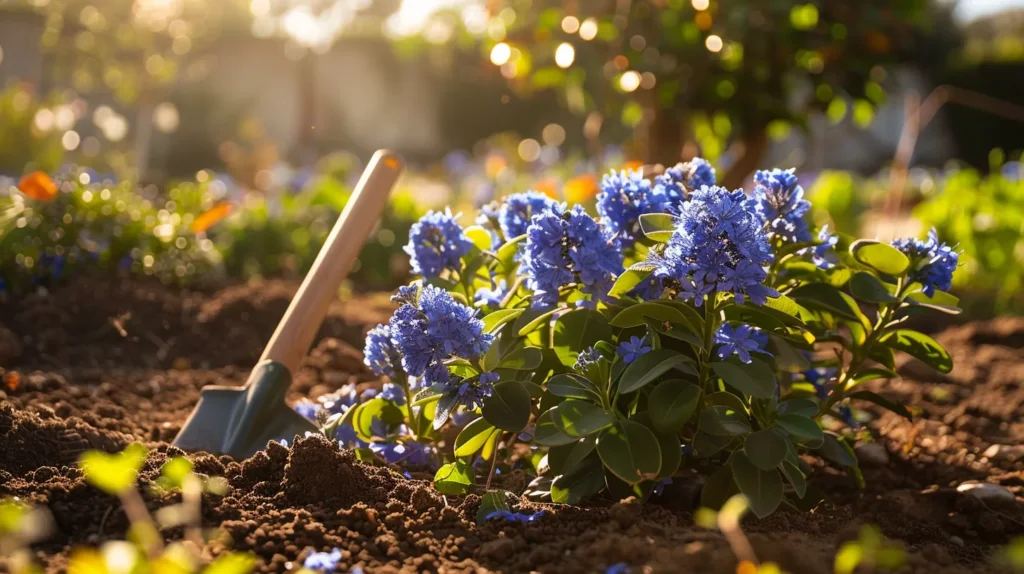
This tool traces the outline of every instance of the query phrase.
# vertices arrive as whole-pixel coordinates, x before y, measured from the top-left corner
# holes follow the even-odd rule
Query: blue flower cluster
[[[390,324],[380,324],[368,332],[365,342],[364,353],[364,362],[375,375],[382,376],[395,377],[395,366],[401,364],[401,358],[392,340],[392,334]]]
[[[546,511],[542,510],[532,514],[513,512],[506,510],[496,510],[485,515],[485,520],[502,519],[511,522],[533,523],[546,515]]]
[[[584,372],[593,365],[597,363],[597,361],[601,359],[601,354],[593,347],[589,347],[579,353],[573,368],[579,372]]]
[[[525,275],[527,286],[534,294],[533,303],[534,307],[544,307],[556,304],[559,298],[559,289],[576,282],[584,292],[600,297],[604,296],[611,287],[614,277],[623,270],[623,256],[616,239],[578,205],[568,211],[564,205],[558,205],[542,213],[534,215],[528,228],[519,273]]]
[[[788,242],[809,242],[813,237],[804,218],[812,204],[803,198],[804,190],[799,184],[793,169],[786,170],[774,169],[769,171],[764,170],[756,172],[754,178],[756,185],[754,192],[759,214],[768,227],[769,233]]]
[[[404,441],[374,442],[369,444],[369,449],[389,464],[403,464],[419,466],[434,466],[436,462],[436,451],[433,447],[414,440],[409,439]],[[398,435],[403,436],[409,436],[407,427],[400,425]]]
[[[652,213],[663,213],[669,210],[671,198],[663,192],[663,187],[653,187],[649,181],[644,179],[641,172],[628,170],[618,172],[614,170],[603,176],[600,186],[601,190],[597,197],[597,209],[603,224],[621,240],[624,247],[631,245],[642,233],[639,220],[641,215]]]
[[[675,212],[686,198],[689,192],[698,190],[705,186],[716,186],[716,176],[714,168],[705,160],[701,158],[695,158],[688,162],[680,163],[665,170],[665,172],[655,178],[655,187],[667,200],[670,211]]]
[[[616,350],[626,364],[630,364],[638,358],[651,351],[651,347],[646,338],[641,338],[636,336],[632,336],[629,341],[622,342]]]
[[[814,387],[817,397],[822,400],[826,399],[831,389],[831,383],[837,374],[838,370],[833,367],[818,367],[807,370],[803,373],[805,380]]]
[[[648,260],[655,265],[654,275],[673,288],[685,299],[693,299],[696,305],[701,306],[705,296],[715,291],[733,293],[740,304],[747,297],[757,304],[764,304],[768,296],[777,296],[777,292],[763,284],[767,274],[765,267],[774,261],[765,230],[757,210],[757,202],[749,198],[740,190],[730,192],[726,188],[706,186],[690,194],[689,200],[683,204],[676,229],[660,255],[653,256]]]
[[[818,245],[800,250],[798,254],[805,255],[809,255],[813,263],[820,269],[830,269],[835,266],[837,259],[834,249],[839,239],[838,235],[830,233],[828,229],[828,225],[823,225],[817,236]]]
[[[324,572],[334,572],[342,558],[342,553],[338,548],[334,548],[331,552],[314,552],[307,556],[303,564],[303,567],[310,570]]]
[[[934,228],[929,231],[926,241],[913,238],[896,239],[891,244],[909,257],[911,263],[909,277],[912,281],[920,283],[923,287],[924,293],[929,297],[933,296],[936,290],[948,290],[951,286],[953,274],[958,265],[959,254],[946,244],[939,241],[937,232]]]
[[[735,354],[743,363],[750,363],[752,359],[750,353],[756,352],[770,355],[766,349],[768,342],[768,335],[757,328],[746,325],[741,325],[734,327],[728,323],[723,323],[715,335],[714,342],[718,345],[717,356],[723,359]]]
[[[455,219],[447,208],[444,212],[430,211],[411,227],[409,243],[403,249],[410,257],[413,272],[428,278],[438,277],[446,270],[457,272],[461,267],[460,258],[468,253],[473,245]]]
[[[492,276],[491,283],[491,287],[482,287],[477,289],[474,295],[474,302],[476,306],[495,308],[499,307],[502,301],[508,292],[508,287],[506,282],[503,278],[495,282]]]
[[[533,216],[552,210],[558,206],[558,202],[544,194],[534,191],[528,191],[524,193],[514,194],[507,196],[498,211],[497,218],[502,233],[507,240],[518,237],[526,233]]]
[[[499,375],[492,372],[486,372],[479,375],[475,380],[471,378],[460,381],[457,392],[459,399],[459,403],[469,410],[474,410],[482,406],[484,400],[492,395],[493,391],[494,383],[498,381]]]
[[[444,362],[452,358],[475,359],[486,353],[493,339],[493,335],[485,334],[483,322],[477,318],[478,311],[455,301],[450,293],[438,287],[427,285],[420,290],[418,297],[412,295],[407,288],[396,296],[404,302],[389,322],[393,345],[400,352],[402,368],[411,376],[424,378],[427,385],[450,382],[450,374]]]

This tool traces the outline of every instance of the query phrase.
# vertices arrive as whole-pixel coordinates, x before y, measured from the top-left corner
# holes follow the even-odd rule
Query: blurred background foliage
[[[817,205],[814,218],[879,237],[922,232],[932,225],[965,251],[959,290],[993,296],[1001,309],[1024,310],[1014,293],[1020,285],[1020,154],[1024,147],[1024,7],[1007,0],[392,0],[0,0],[0,275],[7,290],[26,290],[86,272],[137,273],[172,283],[196,285],[267,276],[301,277],[345,202],[367,156],[377,147],[391,147],[405,154],[411,165],[385,218],[368,243],[353,279],[362,288],[388,287],[405,279],[408,265],[401,251],[411,223],[428,210],[451,205],[469,219],[480,205],[507,194],[533,188],[560,199],[592,205],[603,171],[705,157],[713,162],[723,183],[738,188],[760,167],[794,166]],[[57,191],[49,201],[24,195],[21,178],[39,171],[51,178]]]

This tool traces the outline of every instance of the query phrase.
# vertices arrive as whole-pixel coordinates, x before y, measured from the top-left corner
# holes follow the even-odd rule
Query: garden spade
[[[402,168],[401,159],[395,154],[383,150],[375,153],[357,184],[353,193],[247,381],[243,387],[209,386],[202,389],[200,400],[174,441],[173,445],[186,450],[198,450],[229,455],[240,460],[258,452],[271,440],[292,442],[294,438],[318,430],[313,424],[287,406],[284,400],[292,376],[312,342],[330,305],[366,239],[379,220],[389,194]]]

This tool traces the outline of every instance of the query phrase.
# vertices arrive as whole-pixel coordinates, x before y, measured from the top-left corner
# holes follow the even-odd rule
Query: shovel
[[[402,168],[402,160],[395,154],[382,150],[374,154],[344,209],[247,381],[243,387],[209,386],[202,388],[200,400],[173,442],[178,448],[230,455],[240,461],[263,449],[269,440],[292,442],[294,437],[317,431],[317,427],[285,404],[284,398],[291,383],[292,374],[307,352],[342,281],[348,273],[367,237],[379,220],[389,194]]]

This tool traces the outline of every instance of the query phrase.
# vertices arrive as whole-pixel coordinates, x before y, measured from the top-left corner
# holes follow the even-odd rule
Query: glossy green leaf
[[[654,269],[654,266],[644,263],[639,263],[633,265],[625,270],[616,280],[609,292],[609,297],[620,297],[630,292],[650,276]]]
[[[823,440],[823,431],[814,419],[795,414],[785,414],[776,418],[776,425],[787,432],[795,442],[806,445],[809,448],[819,448]]]
[[[748,434],[751,430],[749,417],[745,411],[740,411],[730,407],[722,406],[712,406],[701,411],[699,418],[699,429],[708,434],[718,436],[735,436]]]
[[[462,461],[455,461],[441,467],[436,473],[434,479],[434,485],[437,490],[444,494],[458,495],[465,494],[475,483],[475,474],[472,466]]]
[[[807,487],[806,479],[799,467],[788,461],[783,461],[780,466],[780,469],[792,486],[798,497],[802,498],[806,495]]]
[[[518,264],[515,260],[515,255],[517,254],[521,244],[525,243],[526,234],[510,239],[499,248],[495,254],[498,264],[496,271],[501,274],[507,275],[512,273]]]
[[[530,308],[525,311],[514,321],[513,326],[518,336],[522,337],[527,335],[540,328],[549,324],[552,316],[560,310],[558,307],[546,309],[536,309]]]
[[[611,426],[615,422],[615,417],[598,406],[586,401],[575,399],[568,399],[549,411],[555,424],[559,430],[572,437],[584,437]]]
[[[678,436],[673,433],[654,432],[657,439],[661,455],[661,468],[654,480],[661,480],[673,476],[682,464],[682,445]]]
[[[131,443],[121,453],[111,454],[102,451],[94,450],[87,451],[81,455],[78,463],[84,475],[86,482],[99,489],[109,494],[116,495],[134,487],[138,473],[144,464],[148,449],[140,443]]]
[[[744,451],[751,462],[761,470],[773,470],[783,461],[788,451],[788,440],[772,429],[762,429],[747,436],[744,447]]]
[[[825,432],[823,444],[818,450],[822,457],[834,463],[844,467],[853,467],[857,466],[857,460],[852,449],[843,438],[832,432]]]
[[[858,313],[838,289],[829,285],[818,283],[812,283],[797,288],[791,294],[792,298],[805,307],[823,310],[841,317],[859,321]]]
[[[592,402],[601,402],[600,392],[594,384],[587,378],[575,373],[563,373],[552,376],[547,382],[547,390],[554,395],[559,397],[583,399]]]
[[[494,385],[491,396],[484,399],[481,413],[486,420],[500,429],[512,432],[521,431],[529,422],[531,406],[531,395],[522,383],[515,381],[501,381]]]
[[[528,347],[524,346],[514,350],[502,358],[499,364],[499,368],[506,369],[532,371],[541,365],[543,358],[542,349],[535,347]]]
[[[455,440],[454,449],[454,453],[456,457],[466,457],[471,456],[481,450],[492,435],[501,432],[483,418],[478,418],[467,424],[460,432]]]
[[[489,333],[494,333],[502,326],[517,319],[526,310],[522,309],[501,309],[490,313],[483,318],[484,328],[484,332]]]
[[[486,493],[482,496],[479,508],[475,516],[476,524],[483,524],[487,516],[494,512],[503,510],[507,511],[510,510],[509,499],[516,496],[508,491],[492,491]]]
[[[811,418],[818,414],[819,406],[815,401],[807,398],[793,398],[780,403],[777,410],[780,415],[791,414]]]
[[[907,256],[893,246],[873,240],[859,240],[850,245],[850,252],[857,261],[887,275],[900,276],[909,268],[910,262]]]
[[[853,384],[849,386],[851,387],[862,382],[879,379],[890,379],[899,378],[899,374],[889,369],[880,367],[872,367],[858,370],[856,376],[853,377]]]
[[[699,458],[708,458],[713,456],[721,451],[732,443],[735,438],[734,436],[714,435],[698,430],[693,439],[693,447],[695,456]]]
[[[895,301],[895,299],[876,277],[870,273],[863,271],[859,271],[853,275],[849,283],[850,290],[853,297],[861,301],[872,303],[887,303]]]
[[[641,424],[628,420],[620,420],[606,429],[598,436],[596,449],[605,467],[625,482],[635,484],[644,480],[652,480],[657,477],[661,467],[661,450],[654,433]]]
[[[640,223],[641,229],[648,238],[657,242],[665,242],[670,239],[675,229],[676,225],[675,219],[670,214],[656,213],[644,214],[640,216]]]
[[[564,432],[555,424],[554,419],[558,408],[557,406],[543,413],[538,417],[536,422],[533,442],[539,445],[552,447],[557,446],[564,445],[576,442],[579,438],[568,435]]]
[[[600,341],[612,340],[612,331],[606,318],[600,313],[590,309],[580,308],[561,315],[555,322],[553,336],[553,348],[560,362],[564,365],[570,367],[574,365],[580,352],[592,346]]]
[[[732,470],[728,464],[718,469],[707,478],[701,492],[700,507],[715,510],[719,510],[731,497],[739,492],[738,488],[732,474]]]
[[[902,351],[910,355],[936,370],[942,373],[948,373],[952,371],[953,365],[952,359],[948,352],[936,341],[927,335],[911,330],[898,330],[883,336],[880,340],[883,344],[892,349]]]
[[[412,402],[412,406],[419,406],[431,402],[436,402],[446,389],[447,385],[443,383],[438,383],[421,390],[414,395]]]
[[[652,425],[657,431],[665,433],[674,433],[679,431],[693,415],[700,401],[701,393],[700,387],[679,379],[674,379],[661,382],[652,391],[648,399],[648,412]]]
[[[729,464],[734,480],[740,491],[747,499],[751,510],[760,518],[766,517],[777,509],[783,498],[783,484],[781,476],[777,470],[761,470],[741,451],[737,451],[730,457]]]
[[[404,414],[401,409],[391,402],[378,397],[356,407],[356,411],[353,416],[352,425],[360,439],[369,442],[374,438],[373,420],[377,419],[389,425],[401,424],[404,420]]]
[[[776,378],[771,366],[756,357],[752,357],[750,363],[743,363],[736,357],[731,357],[726,361],[718,361],[711,364],[713,370],[726,384],[743,393],[755,397],[769,399],[774,395],[776,384]]]
[[[863,400],[873,403],[905,418],[909,421],[913,421],[913,417],[909,410],[903,405],[889,399],[876,393],[869,391],[859,391],[848,395],[852,399]]]
[[[696,374],[695,370],[687,364],[694,362],[691,358],[678,352],[665,349],[651,351],[639,357],[626,367],[620,379],[619,386],[619,393],[624,394],[633,392],[652,382],[673,368],[692,374]]]
[[[591,456],[574,469],[565,474],[555,477],[551,487],[551,497],[553,502],[563,504],[578,504],[587,498],[599,492],[605,488],[605,477],[602,468],[602,462],[598,456]]]
[[[652,301],[630,306],[617,314],[611,321],[611,326],[622,328],[645,326],[648,317],[661,322],[688,324],[687,317],[679,310],[672,306],[660,304]]]

